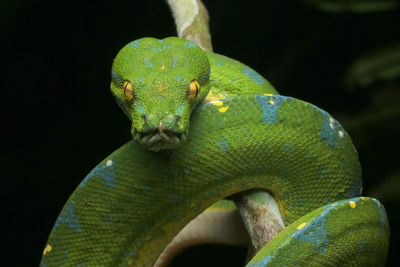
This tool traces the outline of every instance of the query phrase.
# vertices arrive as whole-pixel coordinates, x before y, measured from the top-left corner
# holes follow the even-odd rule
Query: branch
[[[212,51],[211,37],[209,31],[209,18],[207,10],[201,1],[202,0],[166,0],[172,12],[176,24],[178,35],[179,37],[190,40],[194,42],[200,46],[203,50]]]
[[[273,197],[268,192],[260,190],[253,190],[240,193],[235,199],[235,203],[242,218],[245,227],[250,237],[250,244],[248,254],[248,261],[283,229],[284,229],[284,224],[280,214],[278,206]]]

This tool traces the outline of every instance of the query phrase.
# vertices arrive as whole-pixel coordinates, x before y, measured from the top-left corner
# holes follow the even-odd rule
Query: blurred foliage
[[[395,80],[400,77],[400,42],[396,42],[389,45],[385,45],[377,50],[373,51],[358,59],[350,66],[345,80],[347,87],[351,88],[358,87],[366,87],[378,82],[389,82]]]
[[[395,10],[399,6],[397,0],[307,0],[305,1],[313,5],[322,10],[329,12],[356,12],[358,13],[375,12],[391,10]]]
[[[369,143],[374,141],[377,136],[381,136],[383,132],[394,133],[400,131],[400,125],[399,121],[400,117],[400,88],[398,84],[393,83],[389,83],[378,86],[374,86],[372,90],[359,93],[367,94],[370,101],[369,105],[354,114],[348,115],[339,114],[336,116],[340,122],[344,125],[346,130],[350,132],[353,139],[358,147],[371,145]]]

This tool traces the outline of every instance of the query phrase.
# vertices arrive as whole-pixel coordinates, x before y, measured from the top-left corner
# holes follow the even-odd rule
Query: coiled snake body
[[[232,59],[200,49],[195,43],[175,37],[161,39],[145,38],[131,42],[119,52],[113,64],[111,88],[118,103],[132,121],[132,140],[111,154],[89,173],[68,200],[54,226],[43,254],[41,266],[152,266],[163,249],[184,226],[213,203],[238,192],[256,188],[270,192],[277,203],[286,228],[270,242],[249,262],[249,266],[375,266],[384,264],[387,252],[389,229],[384,209],[378,200],[360,196],[362,184],[358,156],[349,136],[340,124],[326,112],[313,105],[294,98],[279,95],[269,83],[252,69]]]

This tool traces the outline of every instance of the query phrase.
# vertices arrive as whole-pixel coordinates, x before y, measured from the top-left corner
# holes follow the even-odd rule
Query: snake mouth
[[[186,131],[184,132],[174,132],[166,129],[162,127],[158,127],[146,132],[141,132],[135,129],[134,137],[135,141],[144,146],[149,150],[158,151],[161,149],[170,149],[177,148],[187,140],[187,135]]]

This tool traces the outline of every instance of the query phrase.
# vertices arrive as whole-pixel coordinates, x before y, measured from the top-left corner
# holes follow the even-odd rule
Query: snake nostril
[[[158,115],[156,114],[151,114],[147,116],[146,121],[148,123],[150,127],[155,128],[156,128],[160,121],[160,119]]]
[[[167,114],[169,115],[164,116],[162,120],[162,125],[163,123],[164,127],[168,129],[173,127],[175,121],[175,117],[173,115]]]

